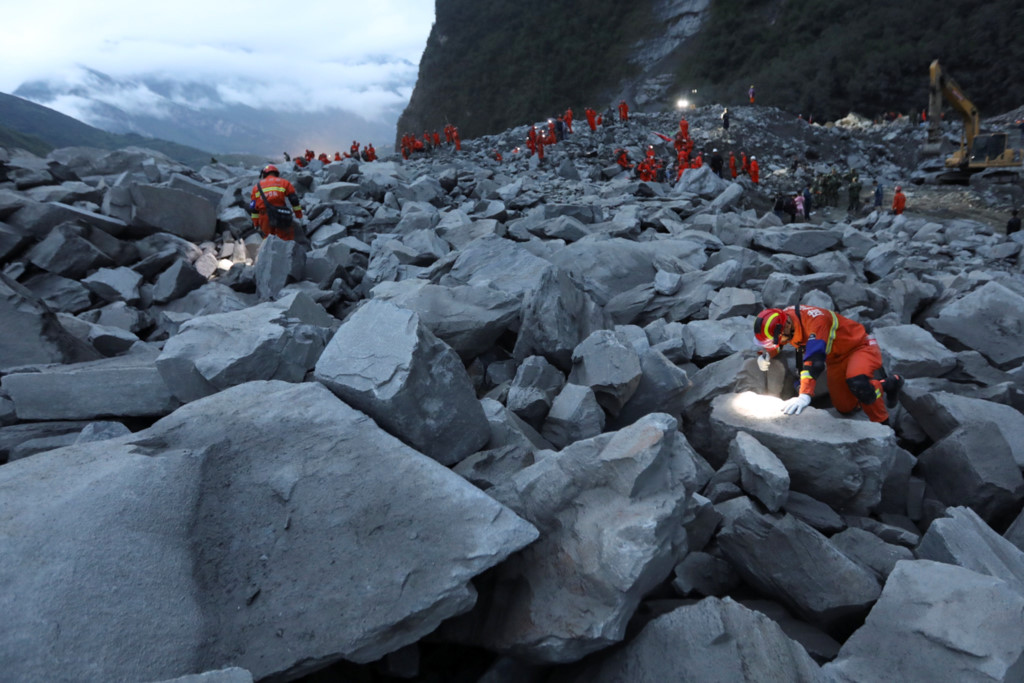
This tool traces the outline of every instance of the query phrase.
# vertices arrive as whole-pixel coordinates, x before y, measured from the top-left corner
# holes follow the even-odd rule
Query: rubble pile
[[[0,148],[0,656],[10,680],[293,680],[327,669],[382,681],[429,676],[438,666],[479,681],[862,680],[1018,680],[1024,670],[1024,346],[1023,239],[982,221],[908,213],[819,211],[806,223],[783,224],[766,197],[839,159],[892,181],[912,172],[855,126],[813,126],[771,110],[738,108],[727,140],[709,107],[690,116],[697,143],[746,149],[762,159],[762,184],[716,177],[706,165],[673,183],[639,182],[614,163],[614,149],[664,149],[679,117],[665,113],[574,133],[538,159],[520,148],[525,127],[408,160],[320,162],[286,174],[301,194],[308,245],[253,234],[247,206],[259,169],[211,165],[194,171],[148,150],[59,149],[45,159]],[[889,370],[908,377],[890,426],[836,413],[823,396],[798,417],[780,413],[779,378],[757,375],[758,392],[737,384],[755,356],[751,321],[762,307],[797,303],[829,307],[865,324],[880,343]]]

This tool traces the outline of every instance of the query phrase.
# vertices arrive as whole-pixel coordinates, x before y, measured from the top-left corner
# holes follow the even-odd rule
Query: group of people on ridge
[[[306,149],[303,154],[292,157],[286,153],[283,155],[286,161],[292,161],[296,169],[307,167],[309,162],[315,159],[326,165],[333,162],[351,158],[368,162],[374,161],[378,159],[373,143],[369,143],[361,150],[361,144],[354,140],[348,152],[343,154],[337,151],[333,154],[333,158],[322,152],[318,155],[312,149]]]

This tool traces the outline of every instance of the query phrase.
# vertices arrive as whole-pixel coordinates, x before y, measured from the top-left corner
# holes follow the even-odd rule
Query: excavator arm
[[[969,153],[980,130],[980,116],[977,108],[966,96],[955,80],[945,74],[938,60],[934,60],[930,66],[929,105],[929,129],[928,146],[937,149],[941,139],[941,116],[942,100],[945,99],[961,117],[963,122],[963,130],[960,150],[950,159],[955,159],[957,165],[967,162]]]

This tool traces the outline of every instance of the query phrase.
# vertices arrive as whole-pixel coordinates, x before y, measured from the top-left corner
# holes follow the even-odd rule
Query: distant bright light
[[[684,98],[677,99],[676,105],[678,109],[685,109],[689,108],[690,104],[688,100]]]
[[[755,419],[777,419],[785,416],[782,410],[783,400],[773,396],[763,395],[748,391],[736,395],[732,401],[732,407],[738,414]]]

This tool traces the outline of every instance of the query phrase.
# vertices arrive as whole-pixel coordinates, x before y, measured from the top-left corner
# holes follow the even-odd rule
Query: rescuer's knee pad
[[[857,375],[846,380],[848,388],[861,404],[868,405],[877,400],[877,396],[875,386],[871,383],[870,378],[866,375]]]

